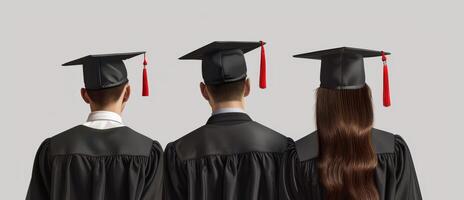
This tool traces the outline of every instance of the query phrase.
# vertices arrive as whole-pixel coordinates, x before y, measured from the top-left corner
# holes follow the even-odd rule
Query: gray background
[[[380,58],[366,59],[367,81],[373,90],[376,115],[375,126],[402,135],[410,146],[425,199],[460,199],[463,178],[462,141],[464,137],[460,128],[463,110],[462,77],[463,18],[462,5],[449,1],[348,1],[300,2],[280,1],[276,3],[269,1],[143,1],[25,1],[0,2],[0,40],[1,130],[0,155],[1,160],[0,199],[23,199],[30,179],[32,164],[36,149],[44,139],[83,122],[86,118],[89,110],[80,97],[79,90],[83,85],[81,67],[60,67],[61,63],[89,54],[148,50],[151,97],[141,98],[142,56],[126,61],[134,94],[123,116],[126,124],[165,145],[203,124],[210,115],[209,107],[200,94],[198,85],[201,80],[200,61],[178,61],[178,57],[214,40],[263,40],[267,42],[268,90],[258,89],[259,49],[246,55],[253,87],[251,95],[247,100],[247,110],[254,119],[296,139],[314,130],[314,92],[319,83],[319,61],[291,58],[293,54],[341,46],[350,46],[392,51],[389,62],[392,97],[392,108],[383,108],[381,103],[382,81],[382,68]]]

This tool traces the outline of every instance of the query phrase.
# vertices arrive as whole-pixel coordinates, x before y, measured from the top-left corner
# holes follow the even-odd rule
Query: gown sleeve
[[[166,147],[164,155],[165,163],[164,171],[165,171],[164,183],[163,200],[180,200],[187,199],[186,193],[187,189],[186,183],[187,183],[185,172],[182,169],[180,162],[177,157],[174,144],[170,142]]]
[[[296,150],[294,145],[291,145],[284,154],[282,158],[282,165],[280,173],[280,190],[279,195],[281,200],[296,200],[301,199],[301,190],[300,186],[301,184],[299,178],[300,176],[299,171],[299,161]]]
[[[48,153],[49,149],[49,139],[46,139],[40,146],[36,154],[34,161],[32,174],[29,186],[27,193],[26,200],[46,200],[50,199],[51,172],[51,170]]]
[[[414,200],[420,200],[422,199],[418,181],[415,170],[411,154],[407,145],[405,141],[399,136],[395,136],[395,144],[396,166],[396,181],[397,179],[396,188],[396,194],[395,199]]]
[[[162,198],[162,190],[163,168],[163,163],[162,148],[158,142],[154,141],[153,143],[151,152],[149,158],[149,162],[146,169],[146,174],[144,190],[142,194],[141,200],[157,200]]]

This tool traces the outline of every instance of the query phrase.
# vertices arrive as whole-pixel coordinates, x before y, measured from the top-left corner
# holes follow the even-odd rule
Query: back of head
[[[320,88],[317,90],[316,111],[316,119],[319,141],[319,157],[318,166],[320,177],[320,181],[326,189],[326,199],[332,200],[345,199],[352,199],[375,200],[379,199],[374,178],[375,169],[377,164],[377,158],[371,140],[371,131],[373,124],[373,111],[370,88],[366,85],[359,89],[344,89],[340,90]]]
[[[234,82],[215,85],[207,85],[207,88],[210,93],[211,94],[213,99],[216,103],[220,103],[230,101],[240,101],[244,95],[245,87],[246,80],[239,80],[241,81],[236,81]]]
[[[127,84],[121,84],[121,85],[114,87],[96,90],[86,90],[87,93],[89,97],[96,106],[100,107],[104,107],[110,104],[117,102],[120,98]]]

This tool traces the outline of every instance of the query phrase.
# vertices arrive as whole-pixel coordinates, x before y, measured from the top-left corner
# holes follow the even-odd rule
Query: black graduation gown
[[[254,121],[247,115],[243,113],[224,113],[211,116],[206,124],[174,142],[168,144],[165,150],[165,189],[164,193],[165,199],[176,200],[270,200],[278,199],[278,176],[281,156],[288,146],[289,142],[286,137]]]
[[[162,149],[158,142],[152,140],[136,132],[128,127],[120,127],[101,130],[80,125],[47,139],[42,143],[35,158],[31,180],[27,195],[26,200],[142,200],[161,199],[162,183]]]
[[[378,158],[378,165],[376,168],[375,178],[379,195],[381,200],[418,200],[422,199],[419,186],[410,152],[406,143],[400,136],[376,129],[372,129],[372,142]],[[318,147],[318,141],[317,132],[313,133],[295,142],[295,145],[290,147],[284,156],[282,164],[283,164],[281,176],[281,199],[304,200],[320,200],[324,199],[324,188],[318,180],[318,169],[317,165]]]

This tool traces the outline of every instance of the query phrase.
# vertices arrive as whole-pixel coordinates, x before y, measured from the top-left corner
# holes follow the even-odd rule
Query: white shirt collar
[[[114,112],[108,111],[94,111],[90,113],[87,119],[87,122],[98,121],[111,121],[116,122],[122,124],[122,117],[118,114]]]
[[[232,113],[236,112],[241,113],[245,113],[245,111],[243,109],[234,107],[235,108],[222,108],[215,110],[217,111],[212,112],[212,115],[220,114],[225,113]]]

